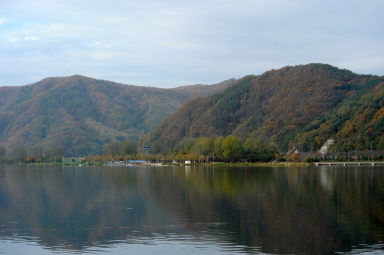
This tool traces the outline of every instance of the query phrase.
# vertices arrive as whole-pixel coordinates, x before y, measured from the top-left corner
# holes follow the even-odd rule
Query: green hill
[[[313,151],[320,147],[325,140],[330,137],[334,138],[335,142],[335,151],[343,151],[384,150],[384,84],[383,80],[376,85],[372,86],[375,82],[356,95],[346,99],[336,107],[322,114],[303,129],[296,137],[296,144],[301,150],[308,151]]]
[[[34,84],[20,87],[0,87],[0,144],[4,145],[10,150],[17,147],[29,148],[33,147],[50,148],[60,146],[64,148],[67,155],[83,155],[101,153],[102,145],[111,141],[128,139],[137,140],[152,129],[169,114],[174,112],[187,100],[194,97],[211,95],[229,86],[235,80],[230,80],[214,85],[205,85],[187,86],[174,89],[165,89],[125,85],[102,80],[97,80],[77,75],[68,77],[54,78],[48,78]]]
[[[189,101],[175,113],[164,120],[157,128],[142,139],[141,143],[151,145],[154,152],[168,152],[188,139],[206,136],[226,136],[232,134],[244,140],[250,136],[266,142],[273,142],[278,145],[281,151],[287,151],[289,144],[295,142],[303,150],[314,150],[330,137],[335,137],[337,145],[351,148],[349,139],[359,143],[361,149],[366,148],[379,140],[384,142],[382,136],[384,132],[383,125],[383,100],[384,78],[368,75],[359,75],[347,70],[342,70],[329,65],[319,64],[311,64],[283,68],[278,70],[272,70],[258,76],[247,76],[237,81],[224,91],[206,98],[197,98]]]

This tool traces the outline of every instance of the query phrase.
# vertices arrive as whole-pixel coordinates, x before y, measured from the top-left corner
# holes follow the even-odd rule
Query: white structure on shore
[[[319,154],[326,155],[329,151],[329,146],[331,146],[334,142],[334,140],[332,139],[328,139],[322,147],[321,147],[319,152],[321,153]]]

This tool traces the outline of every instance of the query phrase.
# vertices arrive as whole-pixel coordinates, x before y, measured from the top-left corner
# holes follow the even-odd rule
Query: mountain
[[[322,114],[304,128],[296,137],[296,143],[299,148],[304,151],[313,151],[318,149],[327,138],[334,138],[336,151],[384,150],[384,84],[383,80],[376,85],[370,87],[358,94],[346,99],[336,107]]]
[[[160,121],[183,105],[186,100],[194,97],[211,95],[228,87],[235,80],[230,80],[214,85],[206,85],[188,86],[170,89],[165,89],[127,85],[75,75],[70,77],[48,78],[34,84],[20,87],[0,87],[0,143],[11,149],[21,146],[26,148],[35,147],[50,148],[60,146],[64,148],[67,155],[86,155],[92,153],[101,153],[102,145],[111,141],[129,139],[136,140],[154,128]]]
[[[337,147],[352,136],[358,139],[364,139],[365,148],[372,145],[377,139],[384,142],[383,98],[384,81],[383,77],[368,75],[360,75],[325,64],[307,64],[309,65],[290,66],[277,70],[272,70],[258,76],[250,75],[238,80],[225,90],[209,97],[192,99],[176,112],[161,122],[157,128],[142,139],[141,144],[151,145],[155,152],[169,152],[188,139],[206,136],[226,136],[232,134],[244,140],[250,136],[266,142],[273,142],[279,146],[280,151],[288,151],[288,145],[295,143],[301,146],[301,150],[314,150],[329,138],[334,136]],[[364,131],[371,137],[364,138]]]
[[[218,93],[222,91],[226,88],[228,87],[236,81],[235,79],[230,79],[220,83],[207,86],[207,85],[198,84],[194,85],[183,86],[172,89],[170,89],[178,93],[185,94],[192,98],[212,95]]]

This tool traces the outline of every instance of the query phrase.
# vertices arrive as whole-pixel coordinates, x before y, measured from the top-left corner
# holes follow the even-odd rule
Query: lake
[[[313,254],[384,254],[384,167],[307,167],[285,168],[193,167],[112,167],[30,166],[0,165],[0,254],[74,254],[79,253],[102,254]]]

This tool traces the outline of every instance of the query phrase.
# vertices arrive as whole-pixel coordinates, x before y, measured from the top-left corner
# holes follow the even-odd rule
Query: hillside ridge
[[[50,148],[59,146],[63,148],[67,155],[84,155],[102,153],[102,148],[105,143],[118,140],[137,140],[152,129],[163,119],[171,113],[175,111],[187,100],[194,97],[210,95],[228,87],[231,82],[226,82],[215,85],[204,85],[196,87],[192,86],[187,89],[167,89],[129,85],[96,79],[80,75],[73,75],[66,77],[48,77],[36,83],[23,86],[14,86],[0,87],[0,144],[7,147],[8,151],[21,147],[31,148],[36,147]]]
[[[309,125],[326,114],[344,105],[345,102],[359,99],[374,89],[383,85],[383,78],[378,76],[356,74],[348,70],[342,69],[329,65],[316,63],[305,65],[289,66],[276,70],[271,70],[259,75],[248,75],[238,80],[225,90],[207,98],[198,98],[189,101],[176,112],[160,123],[158,127],[142,139],[141,144],[151,145],[157,152],[169,152],[181,146],[184,141],[204,136],[212,137],[234,135],[243,140],[250,137],[267,142],[272,142],[278,145],[280,151],[287,151],[290,144],[299,144],[303,150],[315,150],[331,136],[335,136],[337,131],[348,123],[339,123],[337,129],[333,124],[334,132],[329,130],[326,135],[322,133],[311,136],[300,133],[312,131]],[[381,109],[383,105],[379,103],[377,108]],[[380,133],[383,127],[377,127]],[[309,140],[301,139],[307,136]]]

